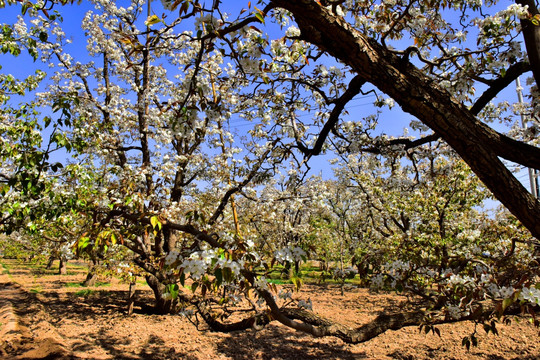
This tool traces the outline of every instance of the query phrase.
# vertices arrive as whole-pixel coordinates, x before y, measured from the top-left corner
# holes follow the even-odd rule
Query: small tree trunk
[[[97,261],[94,259],[92,259],[92,263],[89,269],[89,271],[85,280],[83,283],[84,286],[95,286],[98,276],[97,278],[96,269]]]
[[[59,275],[63,275],[67,274],[67,260],[60,258],[59,268],[58,273]]]
[[[46,268],[47,270],[51,270],[53,266],[55,258],[52,256],[50,256],[47,263]]]
[[[163,295],[165,292],[165,285],[159,282],[159,281],[155,276],[151,275],[146,275],[146,281],[153,291],[155,296],[154,309],[157,314],[169,314],[174,312],[176,303],[176,300],[168,299],[164,299]]]
[[[133,314],[134,304],[135,300],[136,288],[135,290],[136,282],[136,277],[134,277],[131,283],[130,283],[128,295],[128,300],[127,315],[129,316]]]
[[[292,270],[291,263],[287,261],[288,262],[285,262],[283,270],[281,272],[281,278],[284,279],[290,279],[292,276],[291,271],[292,273]]]
[[[84,282],[83,283],[84,286],[95,286],[96,283],[98,278],[96,274],[94,272],[90,271],[87,275],[87,276]]]

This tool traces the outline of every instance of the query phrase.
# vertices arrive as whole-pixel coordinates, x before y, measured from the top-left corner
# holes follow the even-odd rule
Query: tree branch
[[[343,111],[347,103],[355,97],[361,90],[361,88],[366,82],[361,76],[357,75],[351,80],[347,89],[342,96],[334,101],[335,105],[331,112],[328,120],[323,127],[315,143],[314,147],[311,150],[301,143],[299,139],[297,139],[297,148],[308,158],[315,155],[319,155],[326,140],[331,131],[332,131],[339,120],[339,117]]]
[[[495,80],[491,82],[491,86],[480,96],[470,110],[474,115],[478,115],[483,108],[504,89],[519,77],[519,76],[528,71],[531,70],[531,66],[524,62],[519,62],[510,66],[504,75]]]
[[[281,139],[277,138],[279,139],[274,140],[271,147],[267,149],[263,155],[261,155],[258,161],[248,175],[244,179],[241,183],[229,189],[225,194],[221,200],[220,203],[212,216],[209,221],[209,225],[213,225],[222,214],[231,196],[236,193],[242,190],[255,176],[263,164],[267,157],[274,148],[277,143]]]
[[[536,84],[539,86],[540,82],[540,26],[537,26],[532,23],[531,19],[521,19],[522,30],[528,57]],[[524,6],[528,6],[528,10],[531,16],[535,16],[540,14],[540,12],[537,7],[538,2],[534,0],[516,0],[516,3]]]

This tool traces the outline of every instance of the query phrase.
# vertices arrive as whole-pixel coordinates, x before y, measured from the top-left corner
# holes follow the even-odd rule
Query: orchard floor
[[[85,288],[78,285],[85,278],[85,268],[70,267],[67,275],[55,275],[38,267],[28,267],[11,260],[0,259],[0,315],[0,359],[239,359],[243,360],[260,359],[455,359],[540,359],[539,331],[522,318],[518,324],[515,317],[511,325],[499,325],[499,336],[487,335],[482,329],[478,329],[479,345],[468,352],[461,344],[462,337],[472,334],[475,326],[469,322],[439,326],[442,336],[421,333],[414,327],[388,332],[366,343],[350,345],[332,337],[317,339],[274,323],[257,332],[253,330],[225,334],[208,331],[202,324],[199,329],[184,317],[153,315],[144,312],[145,304],[151,304],[150,289],[138,283],[138,302],[132,317],[125,314],[127,285],[113,281],[111,285]],[[350,288],[343,297],[335,285],[323,286],[305,286],[300,294],[304,298],[312,298],[314,310],[319,314],[352,326],[358,326],[371,320],[381,311],[388,309],[397,310],[405,299],[394,294],[372,294],[364,289]]]

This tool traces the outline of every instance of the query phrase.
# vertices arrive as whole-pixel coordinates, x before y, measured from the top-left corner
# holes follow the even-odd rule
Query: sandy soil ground
[[[388,332],[366,343],[350,345],[332,337],[317,339],[274,323],[259,332],[254,330],[224,334],[209,331],[202,323],[198,328],[184,317],[177,315],[171,316],[151,315],[144,311],[151,302],[150,289],[143,285],[138,285],[138,299],[133,316],[125,315],[127,285],[113,281],[111,285],[86,288],[78,285],[85,277],[84,269],[71,268],[67,275],[60,276],[38,269],[21,266],[12,261],[0,259],[7,269],[0,270],[0,359],[238,359],[242,360],[261,359],[408,359],[488,359],[492,360],[513,359],[540,359],[540,342],[539,331],[523,319],[515,318],[511,325],[499,325],[499,336],[486,335],[483,329],[478,329],[479,346],[467,351],[461,344],[462,338],[474,332],[474,324],[469,322],[440,326],[441,336],[420,333],[416,326]],[[352,326],[367,323],[382,311],[399,307],[405,299],[394,294],[370,294],[366,289],[350,288],[343,297],[335,285],[322,286],[304,286],[301,297],[311,297],[316,313]]]

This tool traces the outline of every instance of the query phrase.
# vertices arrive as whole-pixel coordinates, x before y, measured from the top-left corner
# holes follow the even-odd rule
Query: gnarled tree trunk
[[[164,299],[163,296],[166,292],[166,288],[164,284],[160,283],[158,279],[154,276],[150,274],[146,275],[146,280],[148,284],[153,291],[155,298],[154,309],[157,314],[168,314],[176,312],[176,301],[171,299]]]

